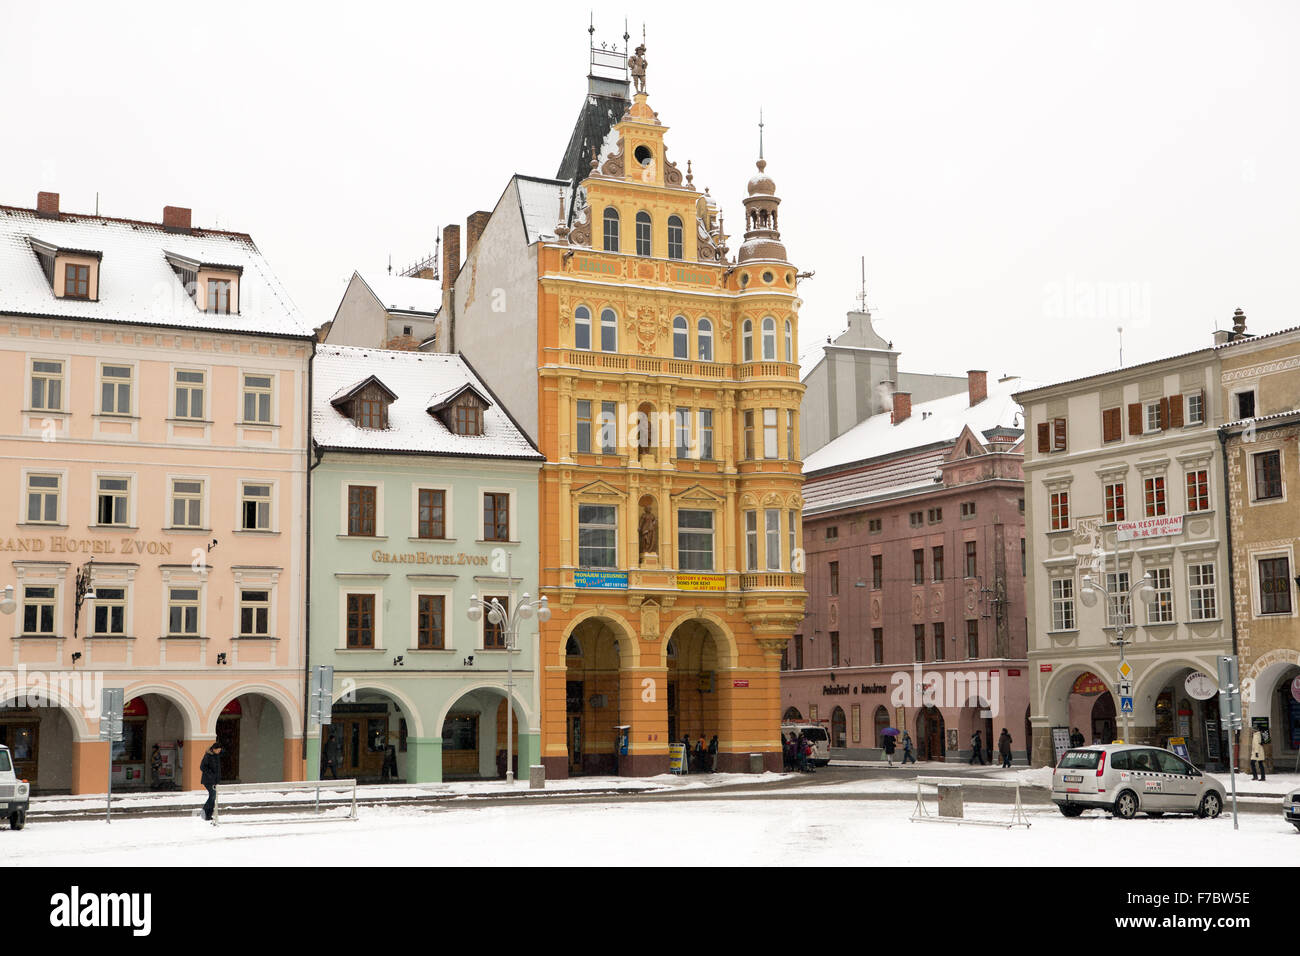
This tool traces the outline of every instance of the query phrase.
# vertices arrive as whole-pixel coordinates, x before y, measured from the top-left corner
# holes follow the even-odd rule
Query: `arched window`
[[[603,352],[614,352],[618,351],[617,334],[617,316],[613,309],[604,309],[601,314],[600,323],[600,347]]]
[[[591,350],[591,312],[586,306],[580,306],[575,310],[574,323],[574,336],[575,348],[586,350]]]
[[[774,361],[776,357],[776,324],[774,318],[769,316],[762,319],[762,358],[766,361]]]
[[[673,259],[682,259],[684,255],[683,246],[683,228],[681,219],[674,214],[668,218],[667,224],[668,246],[668,258]]]
[[[711,320],[702,317],[697,325],[698,360],[703,361],[713,362],[713,337]]]
[[[747,318],[742,325],[742,347],[743,361],[749,362],[753,360],[752,321]]]
[[[831,721],[831,747],[842,748],[847,747],[846,736],[846,716],[842,707],[837,706],[832,710]]]
[[[651,256],[651,219],[649,213],[641,211],[636,214],[635,224],[636,234],[636,255],[641,256]]]
[[[606,207],[603,214],[604,230],[604,251],[613,252],[618,252],[620,243],[619,234],[620,219],[618,211],[612,207]]]
[[[673,319],[673,350],[674,358],[683,359],[689,358],[688,327],[686,318],[679,315]]]
[[[784,335],[785,361],[789,363],[794,361],[793,356],[793,333],[791,320],[787,319],[784,326]]]

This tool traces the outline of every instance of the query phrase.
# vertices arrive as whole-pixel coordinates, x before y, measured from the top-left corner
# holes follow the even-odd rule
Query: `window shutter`
[[[1170,427],[1170,401],[1168,397],[1162,397],[1159,404],[1159,427],[1164,430]]]
[[[1109,442],[1118,440],[1122,438],[1121,427],[1122,429],[1121,414],[1120,408],[1110,408],[1103,411],[1103,442]]]
[[[1051,451],[1050,440],[1050,428],[1049,424],[1044,422],[1037,425],[1037,451],[1044,453]]]
[[[1053,450],[1058,451],[1065,451],[1067,446],[1066,437],[1066,418],[1058,418],[1053,420]]]
[[[1184,408],[1183,397],[1180,393],[1169,397],[1168,402],[1169,418],[1168,423],[1168,427],[1173,428],[1180,428],[1184,426]]]
[[[1128,406],[1129,428],[1130,435],[1140,435],[1143,431],[1143,409],[1141,403],[1133,403]]]

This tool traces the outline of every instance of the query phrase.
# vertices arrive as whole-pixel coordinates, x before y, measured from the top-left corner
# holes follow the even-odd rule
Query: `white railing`
[[[357,820],[357,785],[355,779],[327,780],[261,783],[217,784],[212,819],[213,825],[219,825],[222,796],[244,793],[288,793],[300,791],[314,793],[314,804],[311,816],[286,817],[281,816],[268,820],[240,820],[249,823],[276,823],[310,821],[322,819]],[[321,793],[344,793],[350,795],[350,814],[345,817],[322,817]],[[276,801],[258,805],[258,810],[275,811]]]

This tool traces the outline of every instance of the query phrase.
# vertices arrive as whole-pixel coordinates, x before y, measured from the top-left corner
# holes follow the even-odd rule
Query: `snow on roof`
[[[496,400],[483,412],[484,433],[480,436],[459,436],[450,431],[439,418],[427,412],[432,397],[446,394],[468,383],[485,396],[493,396],[460,355],[321,345],[313,361],[313,437],[316,444],[328,448],[383,452],[411,452],[444,455],[512,458],[541,461],[541,456]],[[372,375],[399,397],[388,407],[388,429],[363,429],[331,404],[332,400]]]
[[[802,490],[805,515],[834,509],[872,498],[895,496],[911,491],[918,491],[934,487],[942,464],[947,454],[947,449],[938,449],[911,456],[892,459],[866,469],[834,473],[824,479],[806,482]]]
[[[1018,376],[1001,381],[988,381],[987,397],[975,406],[970,406],[966,391],[912,406],[910,417],[899,425],[892,425],[888,412],[872,415],[803,460],[803,470],[805,475],[940,443],[955,441],[965,425],[980,435],[996,427],[1022,429],[1024,424],[1021,409],[1012,397],[1013,392],[1035,387]]]
[[[58,219],[40,217],[32,210],[0,205],[0,313],[38,315],[205,330],[306,337],[313,337],[313,331],[248,235],[195,229],[192,234],[165,231],[162,225],[64,213]],[[29,240],[63,248],[100,252],[98,301],[56,297]],[[203,313],[185,289],[166,254],[202,263],[240,268],[238,314]]]
[[[441,306],[441,285],[433,280],[368,271],[357,273],[387,311],[414,312],[435,315]]]
[[[555,238],[555,228],[559,223],[561,198],[567,194],[571,184],[566,181],[534,178],[516,174],[515,179],[526,236],[526,243],[531,244],[544,237]]]

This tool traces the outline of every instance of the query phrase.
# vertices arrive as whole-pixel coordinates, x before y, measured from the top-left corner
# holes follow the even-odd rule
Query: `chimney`
[[[456,225],[444,226],[442,240],[442,282],[444,291],[448,290],[454,285],[460,266],[460,227]]]
[[[57,218],[59,215],[59,193],[40,191],[37,197],[37,212],[40,217],[45,218]]]
[[[191,209],[182,207],[165,206],[163,212],[163,227],[167,232],[189,233],[191,229]]]
[[[895,425],[899,424],[908,419],[911,414],[911,393],[907,391],[895,391],[893,394],[893,409],[891,415],[891,423]]]
[[[467,220],[466,233],[466,255],[471,254],[486,225],[491,213],[483,211],[479,211],[470,215]]]
[[[973,407],[987,398],[987,370],[968,370],[968,391],[969,405]]]
[[[1239,308],[1235,310],[1233,317],[1233,330],[1234,336],[1240,336],[1245,334],[1246,330],[1246,316],[1243,310]]]

